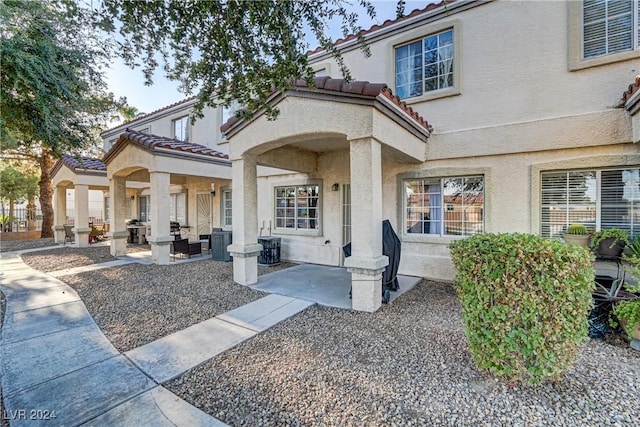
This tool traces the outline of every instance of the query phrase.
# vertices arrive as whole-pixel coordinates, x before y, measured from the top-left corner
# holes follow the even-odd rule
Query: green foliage
[[[115,106],[112,96],[106,92],[102,66],[108,62],[108,43],[100,38],[90,24],[90,14],[88,10],[80,8],[76,1],[66,0],[48,1],[4,0],[0,8],[1,59],[0,92],[0,130],[2,151],[13,150],[24,155],[40,150],[42,145],[56,155],[83,148],[95,139],[97,129],[108,119],[108,112]]]
[[[617,228],[609,228],[609,229],[598,231],[593,234],[591,238],[591,244],[594,249],[597,249],[601,241],[610,238],[614,239],[609,247],[612,248],[619,242],[623,242],[627,245],[630,241],[630,237],[628,232]]]
[[[117,32],[124,37],[121,53],[126,63],[132,67],[144,64],[143,70],[148,84],[152,83],[153,72],[162,62],[168,78],[181,82],[181,88],[187,93],[198,91],[198,101],[195,107],[197,117],[201,117],[204,106],[215,106],[216,98],[228,106],[236,100],[250,112],[265,108],[268,117],[274,118],[278,112],[265,103],[274,89],[285,90],[289,88],[293,79],[313,80],[314,70],[309,66],[307,53],[311,47],[306,40],[306,33],[311,32],[319,45],[336,63],[339,70],[348,81],[351,77],[341,54],[327,34],[330,26],[339,25],[344,36],[355,33],[366,56],[370,54],[357,23],[358,13],[349,9],[345,2],[338,0],[283,1],[279,0],[244,1],[203,1],[195,2],[173,1],[152,1],[102,0],[99,25],[106,31]],[[375,17],[374,6],[368,0],[357,0],[368,16]],[[404,13],[404,2],[399,2],[398,14]]]
[[[637,325],[640,325],[640,297],[633,300],[627,300],[618,302],[614,307],[612,313],[618,320],[618,322],[624,324],[627,335],[631,338],[632,332]],[[611,323],[615,325],[615,321]]]
[[[0,170],[0,199],[7,201],[11,201],[20,203],[26,199],[35,195],[39,191],[38,184],[39,177],[31,175],[26,175],[10,166]]]
[[[585,225],[578,223],[574,223],[576,224],[570,224],[566,230],[566,234],[577,235],[586,235],[588,234],[588,230]]]
[[[634,239],[630,240],[631,241],[627,244],[626,251],[627,251],[629,256],[636,259],[640,260],[640,235],[637,235]]]
[[[545,240],[537,235],[517,234],[488,234],[475,236],[453,242],[450,247],[457,274],[454,282],[463,313],[463,320],[471,354],[479,368],[513,381],[522,381],[534,384],[560,377],[569,367],[575,357],[578,345],[586,341],[588,328],[587,316],[592,304],[592,291],[594,287],[594,271],[590,253],[582,247],[566,245],[554,240]]]

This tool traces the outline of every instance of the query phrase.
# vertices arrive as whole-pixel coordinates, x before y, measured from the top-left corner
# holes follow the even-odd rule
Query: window
[[[587,59],[609,54],[633,50],[639,48],[640,30],[640,10],[637,0],[584,0],[582,10],[583,42],[583,58]]]
[[[627,169],[575,171],[541,173],[541,235],[545,237],[560,237],[570,223],[582,223],[592,230],[598,230],[616,227],[638,235],[640,231],[640,169],[635,168]]]
[[[110,217],[110,198],[109,196],[105,196],[104,199],[104,206],[105,218],[105,222],[108,222]]]
[[[303,230],[319,230],[319,185],[307,185],[305,186],[297,186],[277,187],[275,190],[276,216],[276,228],[282,229]]]
[[[405,185],[405,222],[407,233],[428,234],[443,236],[448,235],[460,235],[465,236],[484,233],[484,179],[481,175],[472,177],[462,177],[435,179],[413,179],[404,181]]]
[[[232,194],[231,190],[223,190],[222,195],[223,213],[222,211],[223,217],[223,227],[232,227]]]
[[[170,195],[170,204],[169,208],[170,214],[170,221],[175,221],[183,225],[187,224],[186,203],[186,193],[175,193]]]
[[[180,118],[173,120],[173,126],[174,138],[182,141],[189,142],[189,116],[185,116]]]
[[[395,58],[396,92],[401,99],[419,96],[432,91],[453,87],[454,83],[454,56],[453,29],[432,35],[418,41],[395,48]]]
[[[139,217],[138,219],[142,222],[151,222],[150,207],[150,196],[149,195],[145,196],[139,196]]]
[[[236,101],[232,101],[228,106],[221,105],[221,125],[225,124],[230,118],[234,117],[236,112],[242,108],[240,104]],[[221,141],[226,139],[225,135],[221,132]]]

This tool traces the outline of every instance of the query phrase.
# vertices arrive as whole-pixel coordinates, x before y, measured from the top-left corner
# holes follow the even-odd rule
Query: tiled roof
[[[63,155],[60,160],[66,165],[73,170],[79,169],[83,169],[101,171],[106,171],[106,166],[101,159],[84,157],[78,158],[68,155]]]
[[[635,93],[639,91],[640,89],[640,75],[636,75],[634,83],[630,84],[628,87],[627,91],[624,92],[622,98],[624,102],[628,101],[633,95]]]
[[[330,93],[338,93],[348,95],[358,95],[364,97],[374,98],[383,97],[388,99],[400,109],[412,118],[415,122],[429,131],[432,129],[428,122],[398,97],[394,95],[385,83],[371,83],[367,81],[353,81],[348,83],[341,79],[333,79],[327,76],[315,78],[315,88],[309,88],[305,80],[297,80],[293,82],[291,90],[306,90]],[[233,115],[229,120],[222,125],[220,129],[224,133],[242,119]]]
[[[364,36],[390,26],[403,20],[414,17],[418,15],[423,14],[452,3],[457,0],[443,0],[437,3],[432,3],[421,9],[415,9],[410,13],[401,18],[391,20],[387,20],[381,25],[374,25],[368,29],[363,30],[359,33]],[[357,35],[352,34],[344,38],[340,38],[335,41],[334,44],[336,46],[352,40],[357,39]],[[323,47],[318,47],[312,51],[307,52],[307,55],[312,55],[323,51]]]
[[[223,160],[228,160],[228,155],[201,145],[181,141],[166,137],[139,132],[128,128],[120,136],[114,145],[105,156],[105,162],[108,162],[122,146],[128,142],[132,142],[152,151],[165,150],[169,150],[183,153],[210,157]]]

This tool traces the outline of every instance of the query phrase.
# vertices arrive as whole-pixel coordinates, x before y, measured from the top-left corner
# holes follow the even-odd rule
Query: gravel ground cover
[[[133,264],[60,277],[60,279],[74,288],[101,329],[119,351],[124,352],[140,346],[263,297],[265,293],[253,290],[233,282],[232,264],[208,259],[196,262],[161,266]],[[275,268],[261,268],[263,273],[287,266],[283,265]]]
[[[53,238],[49,238],[33,240],[24,240],[8,241],[2,240],[2,235],[0,232],[0,252],[11,252],[21,250],[31,249],[50,246],[56,245]]]
[[[536,388],[507,384],[477,372],[468,351],[461,321],[460,310],[453,288],[447,284],[424,281],[413,290],[374,314],[360,313],[315,306],[164,385],[174,393],[220,420],[234,426],[337,425],[414,425],[567,426],[640,425],[640,355],[627,348],[613,346],[599,340],[592,340],[581,348],[576,364],[561,381]]]
[[[83,248],[79,248],[68,246],[62,246],[59,248],[27,253],[21,255],[23,262],[29,266],[39,271],[48,272],[60,270],[64,268],[72,268],[113,261],[117,259],[111,255],[109,246],[91,246]],[[151,250],[150,245],[127,245],[127,253]]]

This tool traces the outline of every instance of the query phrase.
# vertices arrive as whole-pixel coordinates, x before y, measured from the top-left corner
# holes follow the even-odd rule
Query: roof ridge
[[[359,35],[364,36],[370,34],[406,19],[414,17],[441,7],[448,4],[453,3],[458,0],[442,0],[437,3],[430,3],[422,9],[415,9],[409,13],[399,18],[385,20],[381,25],[375,24],[368,28],[361,30],[359,34],[350,34],[343,38],[339,38],[332,44],[336,46],[358,38]],[[307,51],[307,55],[312,55],[326,50],[319,46],[314,49]]]
[[[197,99],[197,95],[194,95],[168,105],[164,106],[153,111],[152,112],[143,114],[130,120],[125,120],[120,124],[110,128],[102,132],[103,133],[108,132],[117,128],[137,122],[158,113],[180,105],[184,104],[193,100]]]
[[[225,160],[228,160],[228,155],[221,152],[202,145],[184,141],[169,137],[140,132],[130,128],[126,128],[107,155],[113,150],[122,145],[128,140],[153,150],[160,149],[170,150],[207,156]]]

